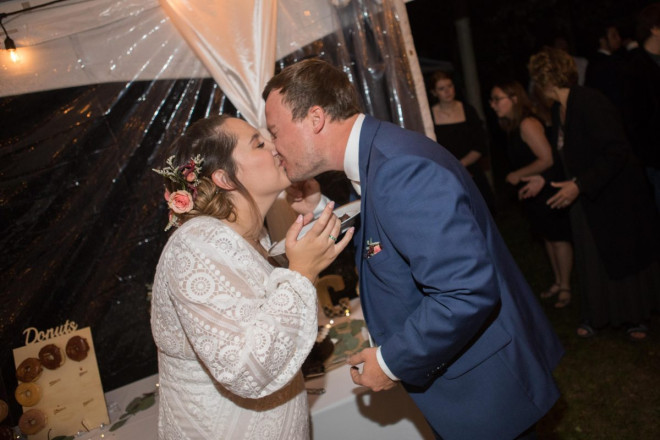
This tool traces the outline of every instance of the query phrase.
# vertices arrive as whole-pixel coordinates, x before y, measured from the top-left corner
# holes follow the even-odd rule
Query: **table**
[[[326,392],[321,395],[309,395],[309,400],[312,424],[313,440],[334,440],[338,438],[355,439],[413,440],[417,439],[430,440],[436,439],[423,416],[412,400],[400,385],[392,389],[376,393],[354,384],[351,379],[348,365],[343,365],[328,372],[324,376],[307,380],[305,385],[309,388],[325,388]],[[351,304],[351,319],[363,319],[359,299],[352,299]],[[319,311],[319,325],[325,325],[329,320]]]
[[[417,407],[400,385],[388,391],[374,393],[366,388],[357,386],[351,380],[348,365],[343,365],[328,372],[324,376],[306,380],[306,388],[325,388],[326,392],[320,395],[309,395],[312,429],[312,440],[334,440],[338,438],[357,439],[402,440],[433,440],[434,436]],[[157,440],[157,403],[158,375],[153,375],[111,391],[105,394],[111,424],[76,437],[76,440],[102,440],[109,439],[132,440]],[[126,417],[126,409],[136,399],[142,399],[148,407]],[[351,301],[351,319],[363,319],[358,298]],[[323,326],[328,320],[320,311],[319,322]],[[148,406],[151,398],[155,398],[155,404]],[[118,427],[117,423],[124,420],[124,424]]]
[[[105,393],[105,398],[110,420],[110,424],[76,436],[76,440],[101,440],[109,439],[132,440],[157,440],[158,406],[157,408],[158,374],[147,377],[111,391]],[[154,404],[145,409],[140,410],[131,415],[126,415],[126,408],[136,399],[148,400],[150,395],[154,400]],[[125,420],[125,424],[119,424]]]

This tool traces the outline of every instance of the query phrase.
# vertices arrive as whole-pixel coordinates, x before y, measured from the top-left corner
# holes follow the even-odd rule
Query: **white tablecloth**
[[[360,439],[397,440],[413,440],[418,439],[431,440],[435,438],[419,410],[405,391],[400,385],[390,390],[376,393],[354,384],[351,379],[348,365],[343,365],[328,372],[323,376],[305,381],[308,388],[325,388],[326,392],[320,395],[309,395],[310,410],[312,418],[313,440]],[[358,298],[351,301],[351,319],[363,319]],[[324,325],[328,320],[320,311],[319,316],[319,325]],[[339,318],[334,321],[340,321],[347,318]]]
[[[312,440],[360,439],[397,440],[434,439],[433,434],[419,411],[405,391],[399,386],[384,392],[374,393],[365,388],[356,386],[351,380],[348,365],[343,365],[330,371],[323,376],[306,381],[307,388],[325,388],[326,392],[320,395],[309,395],[313,434]],[[156,404],[131,416],[122,418],[128,405],[135,399],[157,391],[158,375],[153,375],[106,393],[105,395],[110,417],[110,425],[82,435],[77,440],[119,439],[124,440],[157,440],[157,393]],[[358,299],[351,301],[352,319],[362,319]],[[110,430],[117,422],[126,418],[126,423],[112,431]],[[321,325],[328,321],[321,312],[319,320]]]

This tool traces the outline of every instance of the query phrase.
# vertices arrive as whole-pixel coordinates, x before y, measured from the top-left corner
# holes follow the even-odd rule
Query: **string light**
[[[6,29],[2,23],[2,20],[8,15],[0,12],[0,25],[6,36],[4,43],[5,48],[10,54],[11,59],[14,63],[18,61],[18,56],[16,53],[16,46],[14,42],[10,37]]]
[[[13,62],[17,62],[19,58],[17,53],[17,49],[16,45],[14,41],[9,35],[2,21],[7,17],[13,15],[22,13],[37,9],[54,4],[62,2],[67,0],[55,0],[39,5],[29,7],[19,10],[7,13],[0,13],[0,26],[4,32],[6,37],[4,41],[4,45],[6,50],[10,52],[10,57]]]

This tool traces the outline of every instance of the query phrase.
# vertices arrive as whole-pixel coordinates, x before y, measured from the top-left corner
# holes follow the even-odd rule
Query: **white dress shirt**
[[[347,177],[351,182],[358,195],[361,195],[359,168],[359,139],[362,126],[365,116],[364,114],[360,114],[356,120],[351,130],[347,144],[344,160],[344,170]]]

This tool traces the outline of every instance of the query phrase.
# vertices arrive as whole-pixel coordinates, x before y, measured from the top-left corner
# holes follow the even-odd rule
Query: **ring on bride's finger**
[[[337,238],[335,237],[331,234],[329,234],[329,238],[333,241],[336,242]]]

